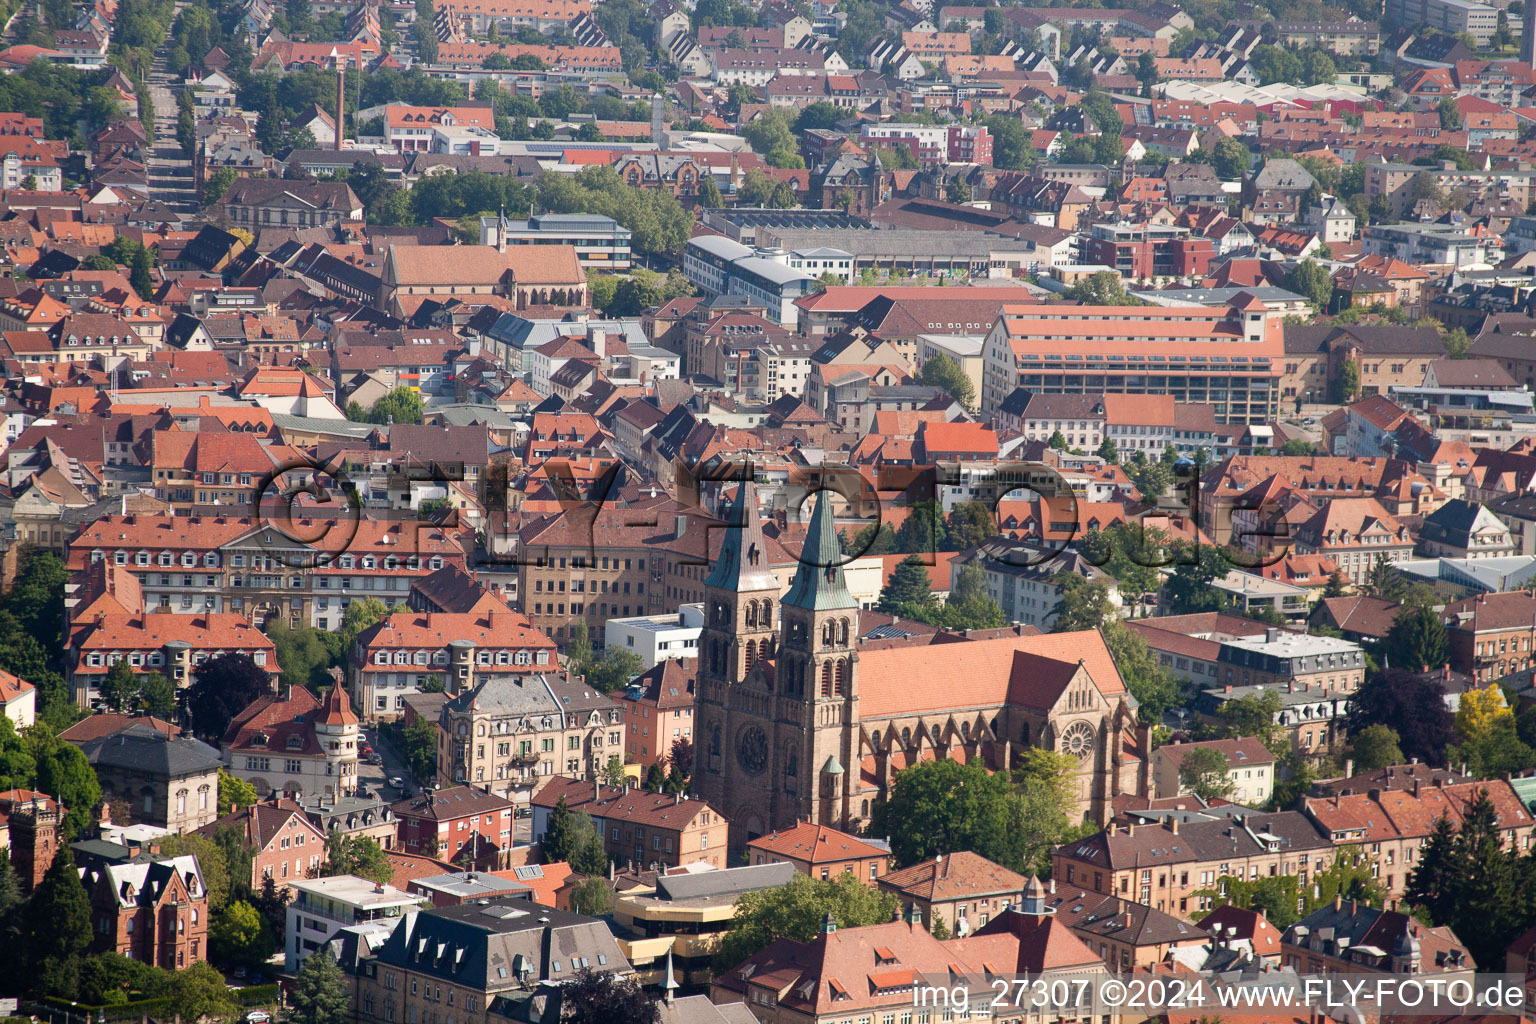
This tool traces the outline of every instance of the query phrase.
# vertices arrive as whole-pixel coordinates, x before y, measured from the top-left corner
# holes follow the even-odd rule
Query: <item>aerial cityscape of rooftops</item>
[[[0,1024],[1254,1024],[1536,1023],[1536,13],[1522,0],[1074,0],[1051,6],[874,0],[0,0]]]

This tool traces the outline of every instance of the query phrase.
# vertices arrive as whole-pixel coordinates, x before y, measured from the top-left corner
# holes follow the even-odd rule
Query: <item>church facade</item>
[[[1024,635],[1012,630],[927,635],[898,640],[861,640],[858,605],[847,589],[830,502],[817,498],[796,575],[784,596],[767,566],[755,490],[750,481],[739,486],[732,524],[705,587],[706,622],[700,641],[695,712],[695,791],[728,815],[733,851],[759,835],[808,821],[857,832],[899,771],[922,760],[953,759],[1003,771],[1016,766],[1023,751],[1035,745],[1071,753],[1081,766],[1075,779],[1080,809],[1091,821],[1107,821],[1114,796],[1146,792],[1147,733],[1136,726],[1136,709],[1099,632]]]

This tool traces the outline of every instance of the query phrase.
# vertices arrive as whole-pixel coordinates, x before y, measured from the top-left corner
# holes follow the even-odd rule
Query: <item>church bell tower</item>
[[[858,712],[858,605],[848,589],[829,494],[824,491],[817,496],[797,571],[782,604],[783,629],[777,675],[782,693],[797,703],[804,737],[803,777],[808,781],[801,796],[802,818],[837,828],[848,828],[862,813],[854,806],[848,783],[858,770],[856,739]]]

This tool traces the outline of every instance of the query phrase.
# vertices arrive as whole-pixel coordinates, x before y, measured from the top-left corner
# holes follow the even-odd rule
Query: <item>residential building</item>
[[[323,703],[304,687],[288,688],[288,694],[260,697],[232,720],[221,741],[222,753],[231,773],[254,786],[261,797],[277,792],[293,800],[322,795],[332,799],[353,794],[357,784],[357,769],[362,742],[359,720],[352,711],[344,686],[331,686]]]
[[[1082,243],[1083,262],[1112,268],[1124,278],[1134,281],[1164,281],[1174,278],[1201,277],[1207,274],[1214,254],[1214,245],[1209,238],[1194,236],[1189,226],[1122,223],[1094,223]]]
[[[914,911],[920,922],[932,931],[940,920],[948,934],[963,937],[986,925],[1006,908],[1016,907],[1022,898],[1025,887],[1031,880],[969,851],[955,851],[885,874],[877,881],[880,890],[894,895],[905,910]]]
[[[96,954],[110,952],[167,970],[185,968],[206,959],[209,916],[208,893],[197,858],[191,854],[175,857],[147,856],[113,862],[88,863],[82,870],[82,882],[89,898],[91,922],[90,951]]]
[[[1064,844],[1053,852],[1053,877],[1067,884],[1131,900],[1188,920],[1201,911],[1213,908],[1213,899],[1195,893],[1216,888],[1221,877],[1255,878],[1295,874],[1303,887],[1333,862],[1334,844],[1300,811],[1264,813],[1238,808],[1234,816],[1181,821],[1176,813],[1161,824],[1112,825],[1094,836]]]
[[[29,894],[35,891],[51,866],[60,840],[59,829],[62,818],[67,811],[56,799],[38,791],[27,789],[11,789],[0,793],[0,813],[5,825],[5,851],[13,866],[21,892]]]
[[[695,656],[682,659],[667,657],[637,677],[619,697],[623,712],[625,754],[628,761],[648,769],[653,763],[669,768],[672,749],[678,742],[693,743],[693,715],[697,661]]]
[[[1181,775],[1184,759],[1191,753],[1201,750],[1214,750],[1226,758],[1227,770],[1228,799],[1247,806],[1257,806],[1268,802],[1274,788],[1276,759],[1260,741],[1251,736],[1235,739],[1213,740],[1164,745],[1153,751],[1151,776],[1154,788],[1148,795],[1154,799],[1178,797],[1191,792]]]
[[[1054,627],[1065,584],[1063,574],[1079,575],[1091,581],[1103,580],[1109,588],[1109,600],[1116,608],[1122,605],[1117,581],[1076,551],[1066,550],[1058,554],[1028,543],[998,538],[952,560],[950,567],[950,586],[954,584],[961,567],[972,562],[979,564],[984,574],[990,596],[997,602],[1007,620],[1048,632]]]
[[[441,683],[449,693],[458,694],[475,689],[481,676],[530,675],[546,671],[558,661],[554,642],[532,625],[527,616],[501,606],[484,612],[453,613],[397,611],[360,633],[348,660],[349,683],[353,697],[369,721],[392,721],[402,716],[406,698],[431,682]]]
[[[391,807],[398,823],[399,844],[404,853],[429,856],[478,870],[495,870],[509,867],[513,842],[512,826],[514,806],[510,801],[466,784],[438,789],[427,787],[416,796],[396,802]]]
[[[309,625],[325,631],[338,628],[344,610],[354,597],[374,597],[389,605],[404,604],[413,581],[450,564],[464,567],[464,555],[456,530],[422,522],[385,521],[363,518],[348,521],[347,529],[330,528],[331,520],[300,518],[289,524],[295,538],[276,534],[257,517],[184,515],[106,515],[82,529],[70,543],[67,567],[77,572],[98,561],[128,567],[139,579],[146,611],[236,613],[259,626],[280,615],[292,626]],[[169,674],[166,659],[155,662],[152,654],[146,665]],[[243,483],[254,486],[254,476],[248,473]]]
[[[1375,498],[1348,498],[1338,497],[1324,502],[1317,512],[1299,526],[1295,534],[1295,550],[1302,554],[1321,554],[1334,559],[1346,579],[1359,587],[1366,582],[1374,565],[1380,560],[1390,563],[1408,560],[1414,552],[1414,541],[1407,527]]]
[[[1174,952],[1197,949],[1210,943],[1210,933],[1204,926],[1208,918],[1198,927],[1173,915],[1119,896],[1100,894],[1079,886],[1063,885],[1053,878],[1047,885],[1046,906],[1054,910],[1057,920],[1067,925],[1084,944],[1097,952],[1101,960],[1113,971],[1125,971],[1165,963]]]
[[[328,800],[322,795],[309,797],[301,806],[309,821],[327,837],[334,832],[353,838],[365,837],[371,839],[386,851],[394,849],[398,839],[398,829],[393,811],[377,791],[367,796],[338,797]]]
[[[1250,296],[1246,302],[1219,309],[1204,307],[1096,307],[1005,304],[983,347],[984,384],[980,400],[984,414],[996,409],[1015,388],[1058,394],[1155,393],[1171,395],[1175,401],[1211,403],[1219,423],[1270,423],[1277,417],[1282,340],[1279,323],[1271,319],[1262,303]]]
[[[1516,543],[1509,527],[1483,504],[1453,498],[1424,519],[1419,532],[1419,544],[1427,557],[1474,558],[1496,558],[1517,554]]]
[[[533,797],[532,836],[537,843],[548,829],[549,816],[563,798],[568,808],[589,814],[602,837],[610,860],[629,864],[632,870],[657,870],[697,864],[723,868],[727,865],[727,819],[707,802],[674,794],[657,793],[627,786],[620,788],[564,778],[553,779],[538,790]]]
[[[890,848],[883,841],[856,837],[824,825],[801,823],[793,828],[757,838],[747,844],[748,861],[752,864],[788,863],[800,874],[824,880],[850,873],[866,884],[880,883],[890,871]]]
[[[444,704],[438,723],[438,780],[442,785],[463,789],[466,782],[526,807],[531,790],[553,777],[588,780],[598,777],[613,756],[623,761],[626,749],[622,703],[589,687],[580,676],[542,672],[533,674],[489,675],[471,689],[462,690]]]
[[[327,833],[310,821],[298,803],[275,795],[251,805],[235,808],[228,814],[199,829],[204,836],[211,838],[221,830],[233,828],[251,854],[250,878],[246,881],[252,892],[260,892],[265,878],[271,878],[279,890],[296,880],[314,877],[325,863]]]
[[[29,682],[9,673],[0,672],[0,714],[9,719],[15,729],[20,730],[30,727],[35,722],[36,706],[36,687]]]
[[[922,167],[959,163],[990,166],[992,162],[993,141],[984,125],[927,126],[892,122],[876,124],[867,123],[861,126],[860,140],[866,147],[899,146],[906,148]]]
[[[1526,589],[1505,592],[1483,593],[1447,604],[1439,614],[1445,623],[1450,652],[1450,665],[1481,686],[1510,677],[1525,678],[1533,667],[1532,647],[1536,642],[1536,599]]]
[[[1357,900],[1336,896],[1333,905],[1319,908],[1286,929],[1282,939],[1283,964],[1296,972],[1359,975],[1378,973],[1428,978],[1446,983],[1457,981],[1470,982],[1477,968],[1463,942],[1448,926],[1427,926],[1405,912],[1375,908]]]
[[[551,1000],[558,998],[555,986],[574,977],[583,967],[600,973],[631,974],[631,969],[605,921],[531,903],[525,898],[498,898],[400,915],[388,932],[369,944],[371,951],[355,973],[357,992],[353,1003],[358,1024],[386,1024],[423,1018],[444,1009],[446,996],[454,997],[456,1018],[468,1024],[489,1024],[508,1019],[533,1020]],[[422,950],[442,950],[444,955],[422,956]]]
[[[237,613],[145,614],[141,611],[126,614],[103,612],[72,622],[67,640],[67,674],[73,700],[82,708],[95,708],[99,703],[99,685],[111,667],[121,661],[129,663],[136,676],[159,671],[180,691],[191,685],[197,667],[209,659],[225,654],[244,654],[275,678],[279,670],[274,644],[245,617]]]
[[[1019,906],[999,913],[987,926],[971,936],[941,940],[934,938],[912,912],[907,920],[840,930],[830,916],[811,943],[780,938],[711,983],[710,998],[715,1003],[742,1002],[765,1024],[836,1024],[852,1015],[874,1019],[912,1010],[915,980],[934,973],[982,976],[988,964],[1050,983],[1056,977],[1107,974],[1107,966],[1054,913],[1037,878],[1029,881]],[[1043,1009],[1038,1019],[1044,1024],[1082,1019],[1084,1010],[1068,1000]],[[773,979],[784,977],[830,979],[826,984],[778,986]],[[845,983],[844,977],[874,980]]]
[[[294,895],[286,910],[284,969],[289,972],[296,971],[308,957],[323,947],[341,930],[369,924],[385,927],[423,906],[428,901],[385,883],[377,883],[352,875],[338,875],[322,878],[299,878],[287,884]]]
[[[242,178],[236,180],[215,206],[234,225],[253,231],[268,227],[334,227],[343,222],[363,222],[363,204],[345,182],[294,181],[281,178]]]
[[[128,807],[129,819],[116,824],[150,824],[178,834],[199,829],[217,818],[219,772],[223,765],[218,750],[190,736],[179,735],[153,724],[155,720],[126,718],[121,727],[78,740],[63,735],[83,751],[101,786],[103,801],[109,804],[119,800]]]

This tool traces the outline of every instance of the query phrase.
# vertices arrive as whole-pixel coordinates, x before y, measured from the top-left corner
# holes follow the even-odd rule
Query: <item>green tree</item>
[[[238,900],[211,918],[209,930],[209,939],[212,955],[222,962],[230,962],[255,967],[265,962],[277,948],[266,919],[249,903]]]
[[[1437,110],[1442,128],[1448,130],[1457,130],[1462,127],[1463,121],[1461,112],[1454,96],[1444,96],[1437,105]]]
[[[1212,165],[1218,177],[1224,180],[1233,180],[1241,177],[1250,169],[1252,158],[1251,152],[1243,142],[1235,137],[1226,136],[1217,140],[1212,150]]]
[[[330,671],[331,659],[329,651],[313,627],[291,627],[277,615],[268,621],[266,632],[275,647],[278,663],[282,670],[281,683],[286,686],[318,687],[332,684]]]
[[[998,529],[991,510],[985,503],[969,501],[956,504],[946,519],[946,531],[950,545],[959,550],[965,550],[983,543],[997,535]]]
[[[152,671],[143,675],[139,681],[139,691],[136,698],[136,710],[166,721],[171,720],[176,712],[176,692],[173,684],[160,672]]]
[[[233,168],[223,167],[217,169],[208,175],[204,183],[202,202],[205,209],[216,205],[238,178],[236,172]]]
[[[625,770],[623,760],[617,753],[609,756],[602,773],[604,784],[621,789],[628,781],[628,776]]]
[[[95,819],[95,810],[101,801],[101,789],[94,771],[80,748],[57,739],[45,723],[37,723],[27,730],[25,740],[33,755],[36,766],[36,788],[55,797],[68,809],[60,828],[68,837],[86,836]]]
[[[1003,862],[1014,869],[1039,874],[1049,872],[1051,849],[1088,831],[1072,821],[1078,815],[1075,782],[1081,764],[1073,754],[1032,746],[1023,751],[1019,767],[1012,773],[1015,790],[1006,803],[1007,843]]]
[[[1031,134],[1020,118],[998,114],[986,118],[984,122],[993,141],[993,165],[1000,169],[1018,171],[1030,170],[1040,157],[1033,148]]]
[[[1119,464],[1119,456],[1118,449],[1114,441],[1111,437],[1105,436],[1095,453],[1109,464]]]
[[[1447,664],[1449,659],[1448,639],[1444,625],[1437,614],[1429,608],[1413,608],[1400,612],[1382,643],[1382,654],[1388,665],[1414,672],[1437,670]]]
[[[723,971],[735,966],[776,940],[786,938],[802,942],[812,942],[821,931],[828,914],[837,928],[851,928],[889,922],[899,908],[895,896],[867,886],[851,873],[840,873],[835,879],[823,880],[796,873],[787,885],[746,893],[738,899],[732,928],[724,936],[714,960],[716,970]],[[952,762],[924,762],[930,764]]]
[[[975,411],[975,390],[973,382],[956,361],[946,353],[938,352],[926,360],[916,376],[917,383],[941,388],[963,407]]]
[[[326,839],[326,860],[321,876],[353,875],[381,883],[389,881],[393,874],[393,869],[383,849],[375,839],[364,835],[349,835],[333,829]]]
[[[1340,363],[1338,374],[1332,379],[1330,400],[1335,404],[1343,404],[1354,400],[1358,395],[1360,387],[1360,373],[1358,360],[1349,357]]]
[[[211,658],[194,669],[194,680],[187,692],[187,706],[195,730],[201,735],[212,738],[220,738],[233,718],[258,698],[271,692],[270,679],[265,669],[258,666],[248,654],[228,653]]]
[[[1225,577],[1230,567],[1220,550],[1208,544],[1200,544],[1192,547],[1180,545],[1178,562],[1164,584],[1161,598],[1167,614],[1185,614],[1218,610],[1225,605],[1225,597],[1211,586],[1215,580]]]
[[[1316,446],[1313,442],[1300,438],[1294,438],[1286,441],[1281,447],[1280,455],[1291,457],[1299,457],[1312,455],[1316,453]]]
[[[1106,306],[1132,306],[1145,305],[1144,301],[1127,293],[1124,288],[1124,282],[1120,274],[1112,269],[1097,272],[1071,286],[1063,293],[1064,297],[1087,305]]]
[[[571,909],[576,913],[594,917],[599,917],[611,911],[613,906],[613,892],[606,879],[600,876],[585,878],[572,889],[570,900]]]
[[[1256,737],[1278,756],[1290,748],[1282,727],[1277,723],[1282,704],[1279,694],[1272,690],[1265,690],[1222,702],[1217,715],[1225,724],[1228,737]]]
[[[415,389],[401,386],[395,388],[376,402],[369,411],[369,422],[380,424],[421,424],[424,406],[420,395]]]
[[[1371,772],[1387,767],[1407,763],[1399,744],[1399,735],[1387,725],[1377,723],[1369,726],[1351,738],[1348,750],[1357,772]]]
[[[544,863],[567,862],[577,873],[596,876],[605,873],[608,861],[602,840],[590,818],[585,813],[570,810],[562,796],[551,815],[540,845]]]
[[[1128,689],[1139,703],[1138,717],[1143,724],[1154,725],[1160,723],[1167,712],[1180,705],[1184,699],[1179,682],[1171,672],[1161,666],[1142,636],[1128,627],[1116,616],[1100,628],[1103,638]]]
[[[725,204],[719,189],[712,176],[706,175],[700,183],[697,197],[700,208],[705,209],[719,209]]]
[[[142,298],[149,299],[155,297],[156,291],[152,275],[152,264],[149,249],[141,247],[135,255],[131,267],[130,282],[135,292]]]
[[[221,766],[219,771],[217,804],[218,812],[221,817],[230,813],[238,807],[247,807],[255,803],[259,798],[257,791],[251,784],[231,774]]]
[[[1480,789],[1465,810],[1455,836],[1448,844],[1443,829],[1439,825],[1421,852],[1420,862],[1410,875],[1404,900],[1411,905],[1426,908],[1433,924],[1448,926],[1461,938],[1476,963],[1497,963],[1510,942],[1529,925],[1528,891],[1524,885],[1531,870],[1531,857],[1521,859],[1516,850],[1505,848],[1498,815],[1486,789]]]
[[[932,597],[927,565],[921,556],[914,554],[902,560],[893,571],[890,579],[882,589],[878,605],[879,610],[888,614],[896,614],[904,604],[927,604]]]
[[[1055,612],[1052,632],[1070,632],[1098,629],[1119,617],[1118,609],[1112,599],[1107,581],[1101,578],[1090,580],[1078,574],[1064,572],[1057,575],[1055,582],[1062,590]]]
[[[328,950],[323,947],[305,959],[290,990],[289,1001],[284,1017],[286,1024],[346,1024],[350,1018],[350,1002],[346,977]]]
[[[1442,340],[1446,354],[1449,358],[1456,359],[1465,358],[1472,343],[1472,340],[1464,328],[1458,327],[1445,334]]]
[[[228,857],[224,848],[212,838],[196,832],[171,834],[162,839],[161,850],[167,856],[195,856],[198,861],[210,908],[216,912],[224,909],[230,903],[233,881],[230,875]],[[248,878],[243,881],[248,885]]]
[[[1312,259],[1306,259],[1289,273],[1285,287],[1308,298],[1318,313],[1326,312],[1333,293],[1333,284],[1331,276],[1324,268]]]
[[[637,980],[583,967],[561,990],[561,1021],[573,1024],[602,1021],[606,1024],[660,1024],[661,1008],[642,988]]]
[[[990,774],[978,762],[924,761],[898,773],[886,799],[874,805],[869,834],[890,836],[893,855],[898,863],[906,866],[952,850],[970,850],[999,862],[1007,862],[1009,786],[1003,776]]]
[[[167,973],[164,996],[168,1000],[171,1011],[186,1020],[194,1021],[211,1018],[229,1020],[239,1016],[240,1005],[221,974],[209,963],[201,961],[186,968]]]
[[[402,729],[402,752],[413,776],[419,781],[429,784],[436,776],[437,727],[431,722],[424,719],[419,719]]]
[[[1224,753],[1213,747],[1197,747],[1185,754],[1180,763],[1179,774],[1181,785],[1190,792],[1205,802],[1228,798],[1234,789],[1230,776],[1230,762]]]
[[[127,659],[124,658],[113,663],[99,685],[98,691],[103,709],[119,714],[131,708],[139,692],[139,682]]]
[[[90,902],[76,866],[72,849],[67,843],[61,843],[48,870],[26,907],[28,957],[35,991],[65,999],[74,998],[78,983],[79,960],[89,945],[92,935]]]

